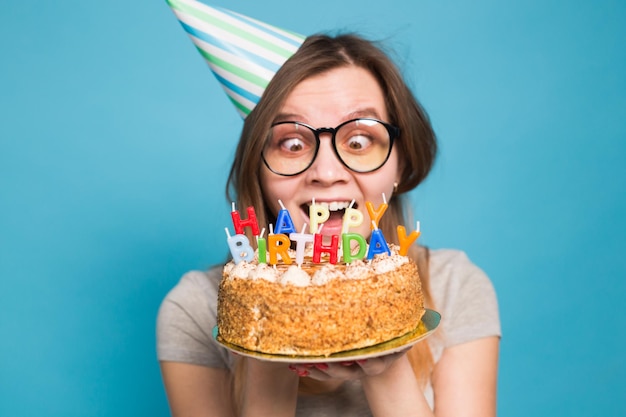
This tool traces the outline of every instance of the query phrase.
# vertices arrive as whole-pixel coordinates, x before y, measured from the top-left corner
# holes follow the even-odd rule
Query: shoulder
[[[186,305],[203,298],[212,298],[217,294],[222,268],[220,267],[215,267],[207,271],[191,271],[183,275],[175,287],[171,289],[163,301]]]
[[[206,271],[192,271],[185,274],[173,289],[169,291],[160,306],[157,319],[157,352],[160,360],[178,361],[214,367],[226,367],[228,363],[228,355],[217,345],[212,336],[212,332],[217,323],[217,297],[222,268],[216,267]]]
[[[448,249],[431,250],[429,270],[429,285],[434,304],[434,308],[441,313],[442,317],[443,336],[448,346],[469,341],[482,337],[500,335],[500,323],[496,292],[491,281],[482,269],[473,263],[463,251]]]
[[[221,277],[221,268],[216,267],[206,271],[192,271],[184,274],[175,287],[171,289],[162,302],[159,311],[159,321],[171,319],[177,316],[188,315],[196,321],[210,321],[216,307],[219,284]]]
[[[459,250],[449,249],[430,250],[429,269],[431,291],[434,293],[463,288],[467,289],[472,288],[490,290],[494,290],[490,280],[483,270],[471,261],[465,252]]]

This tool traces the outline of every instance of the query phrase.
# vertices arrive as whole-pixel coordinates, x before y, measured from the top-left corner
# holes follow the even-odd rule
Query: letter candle
[[[242,234],[238,234],[234,236],[230,235],[228,228],[225,228],[226,233],[227,237],[227,242],[230,249],[231,254],[235,263],[237,264],[243,260],[250,262],[254,259],[254,249],[250,246],[248,238]]]
[[[263,263],[267,263],[266,256],[266,239],[262,236],[264,236],[265,229],[264,227],[261,231],[260,236],[257,237],[257,242],[258,258],[259,264]]]
[[[375,254],[387,253],[388,255],[392,255],[386,241],[381,231],[372,219],[372,222],[374,229],[371,234],[370,241],[367,257],[368,260],[371,260]]]
[[[387,201],[384,193],[382,193],[383,203],[376,210],[371,202],[366,202],[366,207],[369,214],[371,221],[372,219],[372,224],[371,229],[374,230],[379,222],[379,221],[388,207]]]
[[[348,234],[350,227],[355,227],[361,225],[363,220],[363,216],[362,212],[356,209],[352,208],[355,201],[356,200],[352,200],[349,207],[345,211],[343,218],[342,229],[342,234]]]
[[[281,207],[281,209],[278,214],[276,222],[276,229],[275,234],[284,234],[295,233],[297,232],[294,225],[290,214],[283,204],[281,200],[278,201]]]
[[[405,227],[401,225],[397,226],[398,239],[400,244],[400,248],[398,252],[400,255],[405,256],[408,254],[408,250],[410,246],[421,234],[420,229],[420,223],[418,220],[416,223],[416,229],[407,236]]]
[[[355,260],[359,260],[364,258],[366,254],[367,248],[367,243],[365,239],[362,235],[355,233],[346,233],[342,235],[342,240],[343,252],[342,256],[345,263],[350,263]],[[352,255],[351,244],[352,240],[353,241],[357,242],[359,249],[356,254]]]
[[[329,262],[332,264],[336,264],[338,259],[337,253],[339,248],[338,235],[331,235],[331,244],[327,246],[322,244],[323,236],[319,233],[314,235],[313,262],[316,263],[321,263],[321,253],[323,252],[329,254]]]
[[[318,226],[328,220],[330,214],[328,208],[325,206],[316,204],[314,199],[312,199],[312,203],[309,209],[309,215],[311,223],[310,226],[310,231],[313,235],[318,232]]]
[[[306,228],[307,224],[304,224],[301,233],[290,233],[289,237],[291,240],[296,242],[296,262],[299,268],[304,260],[306,244],[314,241],[314,235],[310,234],[305,234],[304,232]]]
[[[270,223],[270,233],[267,239],[267,249],[269,253],[269,264],[276,265],[278,261],[278,255],[280,255],[282,259],[285,264],[291,264],[292,262],[288,252],[290,245],[290,241],[287,235],[281,234],[273,234],[273,227]]]
[[[235,204],[236,203],[232,202],[232,207],[231,216],[235,230],[236,234],[244,234],[244,227],[247,226],[251,227],[252,233],[255,237],[259,235],[259,228],[255,212],[252,206],[248,207],[247,210],[248,218],[244,220],[241,219],[239,211],[235,210]]]

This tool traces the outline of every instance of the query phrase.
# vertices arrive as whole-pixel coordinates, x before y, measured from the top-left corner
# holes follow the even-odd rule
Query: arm
[[[424,396],[406,355],[396,354],[355,363],[318,365],[306,368],[296,365],[297,369],[316,379],[322,380],[339,379],[343,380],[360,378],[370,407],[374,416],[465,417],[491,417],[496,415],[496,389],[499,337],[491,336],[456,345],[445,349],[441,359],[435,366],[432,377],[432,382],[435,400],[434,413],[430,408]]]
[[[499,337],[491,336],[456,345],[445,349],[441,358],[434,370],[432,380],[435,397],[435,414],[439,417],[471,417],[475,416],[486,417],[496,416],[496,395],[499,341]]]
[[[228,370],[201,366],[178,362],[161,361],[161,371],[170,408],[173,417],[198,417],[211,416],[230,417],[234,416],[231,404],[230,375]]]
[[[377,417],[390,416],[401,416],[430,417],[434,416],[425,398],[406,355],[403,355],[384,372],[370,376],[362,377],[363,388],[373,415]]]
[[[171,411],[173,417],[199,417],[210,416],[231,417],[235,415],[232,405],[231,378],[228,370],[176,362],[163,361],[160,366]],[[249,417],[256,416],[289,417],[295,415],[298,384],[298,377],[288,369],[287,365],[248,360],[243,388],[242,416]]]
[[[288,365],[284,363],[265,362],[247,358],[245,368],[246,376],[243,387],[243,393],[242,416],[249,417],[255,416],[290,417],[295,416],[297,400],[299,379],[295,373],[289,370]]]

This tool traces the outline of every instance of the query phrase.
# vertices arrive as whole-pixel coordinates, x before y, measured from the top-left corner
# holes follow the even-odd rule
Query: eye
[[[293,137],[291,138],[287,138],[281,139],[279,146],[281,150],[286,152],[293,153],[298,153],[304,151],[306,147],[306,143],[301,138],[297,137]]]
[[[352,151],[362,151],[366,149],[371,145],[372,141],[370,137],[360,134],[355,134],[357,135],[350,136],[345,143],[347,148]]]

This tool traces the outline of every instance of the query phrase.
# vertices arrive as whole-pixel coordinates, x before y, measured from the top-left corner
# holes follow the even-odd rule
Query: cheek
[[[287,207],[298,188],[298,183],[294,178],[278,176],[272,173],[262,172],[260,176],[260,184],[264,199],[272,209],[276,215],[281,207],[277,200],[281,200]]]

